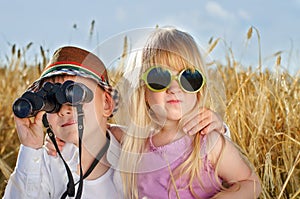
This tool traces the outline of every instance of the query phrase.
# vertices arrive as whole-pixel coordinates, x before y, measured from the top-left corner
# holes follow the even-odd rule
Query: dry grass
[[[217,72],[221,74],[225,84],[226,96],[226,101],[225,120],[231,130],[232,138],[245,152],[247,156],[254,165],[260,177],[263,187],[263,191],[260,198],[272,199],[275,198],[300,198],[300,127],[299,123],[300,119],[300,82],[299,75],[291,75],[285,72],[278,72],[272,73],[267,70],[262,72],[260,67],[254,71],[250,68],[244,68],[233,60],[230,60],[226,66],[218,64]],[[19,143],[13,120],[11,108],[12,103],[16,97],[21,95],[30,82],[37,78],[40,73],[40,66],[44,64],[46,60],[42,50],[41,56],[43,59],[42,63],[33,64],[35,65],[28,68],[22,57],[22,52],[12,49],[12,53],[7,65],[2,64],[0,67],[1,83],[0,94],[0,141],[1,145],[0,150],[0,196],[2,196],[7,180],[15,165]],[[217,45],[215,41],[211,46],[210,51]],[[279,66],[280,61],[276,60]]]
[[[293,77],[286,73],[277,74],[273,74],[268,71],[261,73],[256,71],[252,72],[250,69],[237,72],[236,68],[227,67],[221,69],[226,86],[227,102],[225,117],[226,122],[229,126],[233,135],[232,139],[245,151],[247,156],[254,165],[262,181],[264,191],[261,198],[299,198],[300,194],[300,128],[299,124],[300,118],[300,109],[299,102],[300,96],[299,77]]]

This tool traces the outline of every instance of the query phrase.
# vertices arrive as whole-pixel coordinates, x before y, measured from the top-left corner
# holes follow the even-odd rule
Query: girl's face
[[[172,80],[170,87],[166,90],[161,92],[157,92],[151,91],[146,85],[146,94],[145,92],[146,101],[158,119],[164,121],[177,121],[181,119],[184,115],[193,109],[197,101],[197,93],[188,93],[182,90],[180,86],[176,80]],[[180,71],[169,70],[172,72],[172,75],[179,75]]]
[[[88,143],[92,145],[97,144],[91,142],[98,140],[103,140],[103,136],[105,133],[107,118],[111,113],[112,110],[109,103],[111,101],[106,99],[110,97],[103,89],[99,87],[97,83],[92,80],[85,78],[74,76],[64,76],[60,77],[56,77],[54,83],[62,83],[68,80],[81,83],[83,84],[93,91],[94,95],[93,99],[91,102],[83,104],[84,118],[84,125],[83,140]],[[61,109],[56,113],[47,114],[47,118],[50,125],[55,135],[66,142],[70,142],[78,145],[78,124],[77,111],[75,107],[67,105],[62,105]]]

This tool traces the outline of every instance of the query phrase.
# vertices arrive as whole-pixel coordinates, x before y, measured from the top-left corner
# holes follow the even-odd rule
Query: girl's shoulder
[[[208,161],[213,165],[216,163],[225,145],[226,141],[226,139],[224,135],[218,132],[214,131],[203,136],[202,140],[201,141],[201,153],[200,151],[201,156],[206,157],[207,157]]]

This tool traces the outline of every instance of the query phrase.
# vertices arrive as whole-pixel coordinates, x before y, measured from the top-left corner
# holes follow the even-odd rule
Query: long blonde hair
[[[137,185],[137,175],[139,162],[144,151],[148,139],[150,135],[151,130],[155,129],[160,125],[153,118],[149,112],[145,97],[145,84],[140,80],[141,74],[145,72],[148,68],[154,65],[168,66],[175,70],[180,71],[187,68],[200,70],[205,75],[206,73],[203,61],[198,47],[192,36],[177,29],[169,28],[158,28],[151,34],[142,50],[136,50],[128,61],[124,71],[124,81],[118,85],[123,86],[120,88],[123,104],[120,108],[116,116],[120,118],[128,128],[125,136],[122,141],[122,150],[120,160],[120,168],[122,175],[124,193],[126,198],[138,198]],[[192,183],[195,178],[200,182],[200,169],[202,166],[201,157],[199,156],[201,137],[199,133],[193,139],[193,150],[188,159],[173,171],[175,180],[184,174],[190,176],[189,183],[189,188],[196,199],[198,197],[193,190]],[[197,103],[190,113],[186,114],[179,122],[178,129],[182,129],[182,124],[190,118],[194,111],[199,111],[200,107],[205,106],[210,108],[210,92],[206,85],[197,94]]]

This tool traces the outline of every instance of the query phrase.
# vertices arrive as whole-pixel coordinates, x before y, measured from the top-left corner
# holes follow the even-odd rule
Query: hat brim
[[[119,92],[106,82],[94,77],[93,75],[85,73],[84,71],[81,71],[68,68],[61,68],[61,69],[53,71],[41,77],[34,82],[29,86],[27,90],[34,91],[35,91],[41,87],[41,83],[44,79],[56,76],[67,75],[74,76],[78,76],[91,79],[93,80],[102,88],[109,94],[110,94],[114,102],[114,106],[113,113],[111,114],[115,114],[118,109],[119,101]]]

